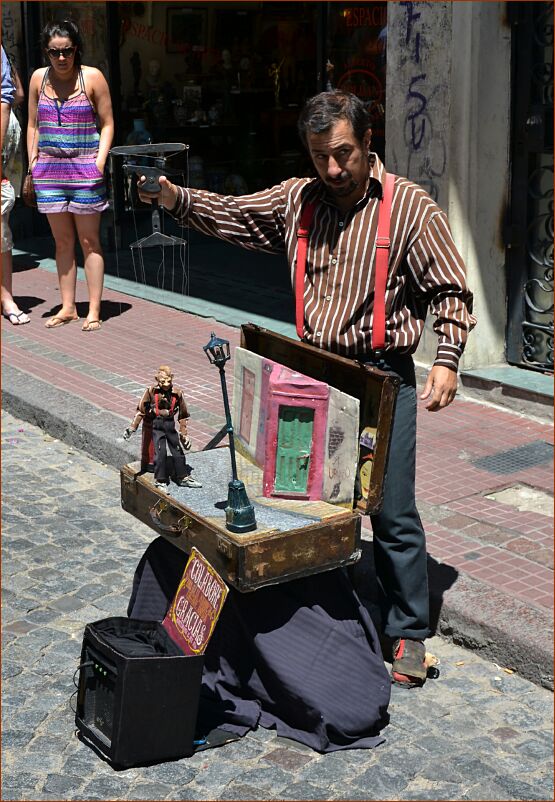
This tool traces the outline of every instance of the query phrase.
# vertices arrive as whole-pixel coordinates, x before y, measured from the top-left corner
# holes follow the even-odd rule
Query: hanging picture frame
[[[205,48],[206,27],[207,13],[206,9],[200,9],[188,6],[175,6],[171,4],[167,9],[167,23],[166,30],[167,34],[166,47],[166,53],[181,53],[189,56],[193,54],[200,54],[204,52]]]

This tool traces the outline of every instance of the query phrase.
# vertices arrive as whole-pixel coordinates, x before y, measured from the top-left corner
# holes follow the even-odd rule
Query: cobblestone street
[[[550,692],[437,637],[428,642],[428,648],[441,658],[440,677],[416,692],[393,688],[390,725],[385,731],[386,743],[374,750],[351,750],[323,756],[262,728],[233,743],[175,762],[116,772],[76,738],[70,701],[85,623],[110,616],[125,615],[134,568],[154,533],[120,509],[119,474],[31,425],[2,412],[3,481],[3,708],[2,800],[191,800],[336,800],[514,800],[553,800],[553,697]]]

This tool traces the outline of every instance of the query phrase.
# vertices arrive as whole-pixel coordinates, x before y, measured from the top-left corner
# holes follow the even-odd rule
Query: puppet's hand
[[[181,443],[183,447],[186,451],[190,450],[192,445],[190,438],[186,435],[182,434],[180,436]]]
[[[127,427],[124,432],[123,435],[123,439],[126,440],[130,439],[131,435],[133,434],[135,430],[134,430],[129,427]]]

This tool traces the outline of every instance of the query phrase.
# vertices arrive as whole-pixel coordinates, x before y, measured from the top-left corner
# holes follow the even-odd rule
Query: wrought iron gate
[[[512,79],[513,116],[512,121],[512,172],[507,251],[508,320],[507,335],[507,358],[510,363],[537,370],[553,372],[553,2],[508,2],[507,6],[512,26]]]

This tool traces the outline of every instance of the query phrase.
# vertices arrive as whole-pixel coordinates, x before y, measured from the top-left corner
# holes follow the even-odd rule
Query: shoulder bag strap
[[[379,205],[378,220],[378,229],[376,241],[376,252],[373,319],[371,339],[372,351],[383,351],[385,344],[385,311],[386,289],[390,248],[390,224],[395,175],[387,173],[382,198]]]
[[[306,267],[306,261],[309,231],[312,221],[316,206],[315,202],[306,202],[302,209],[299,227],[297,231],[297,238],[298,242],[295,279],[296,327],[297,336],[302,340],[304,336],[304,283]]]
[[[37,105],[35,119],[35,123],[32,143],[31,152],[32,153],[34,149],[34,144],[37,131],[38,121],[38,111],[41,94],[43,93],[44,89],[50,69],[48,66],[44,74],[41,85],[38,95],[37,100]],[[31,166],[28,161],[28,167],[27,174],[30,175],[31,173]]]

